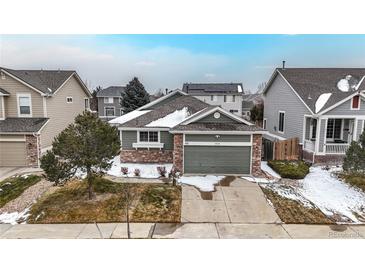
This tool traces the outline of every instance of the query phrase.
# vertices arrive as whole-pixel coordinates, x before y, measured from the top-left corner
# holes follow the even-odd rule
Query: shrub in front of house
[[[270,160],[272,161],[268,161],[268,165],[275,171],[283,178],[296,179],[303,179],[309,172],[309,165],[303,161],[298,161],[278,160]]]
[[[128,173],[128,167],[121,167],[121,171],[123,175],[127,175]]]
[[[134,171],[134,174],[136,177],[140,177],[140,173],[141,173],[140,169],[136,168]]]
[[[159,166],[158,165],[157,170],[160,175],[160,177],[166,177],[167,171],[165,166]]]
[[[347,151],[344,160],[343,166],[343,170],[347,173],[351,174],[355,174],[365,176],[365,131],[364,131],[357,142],[353,141]]]

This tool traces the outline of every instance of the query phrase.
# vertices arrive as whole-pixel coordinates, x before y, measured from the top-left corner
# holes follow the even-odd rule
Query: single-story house
[[[121,147],[120,158],[123,163],[171,163],[181,172],[191,174],[251,174],[257,176],[261,175],[261,137],[264,130],[218,106],[212,106],[194,97],[180,91],[174,91],[136,110],[108,122],[118,127],[120,133]]]

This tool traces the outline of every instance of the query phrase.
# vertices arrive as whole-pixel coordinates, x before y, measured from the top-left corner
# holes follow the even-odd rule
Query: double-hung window
[[[18,112],[19,116],[30,116],[32,115],[31,110],[31,95],[29,94],[20,94],[22,95],[18,95]]]
[[[105,116],[115,116],[115,108],[113,107],[105,107]]]
[[[104,104],[113,104],[114,100],[113,99],[115,98],[111,97],[104,97]]]
[[[284,133],[285,125],[285,112],[283,111],[279,111],[279,126],[278,131],[282,133]]]
[[[159,140],[158,136],[158,132],[156,131],[140,131],[139,134],[139,142],[152,143],[157,143]]]
[[[90,102],[89,98],[85,98],[84,101],[84,106],[85,110],[89,110],[90,108]]]

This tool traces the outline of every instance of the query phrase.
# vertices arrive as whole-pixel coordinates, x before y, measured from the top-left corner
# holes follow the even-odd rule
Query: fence
[[[274,144],[274,159],[277,160],[298,160],[299,158],[299,139],[297,138],[286,139],[288,140],[279,141],[275,141]]]

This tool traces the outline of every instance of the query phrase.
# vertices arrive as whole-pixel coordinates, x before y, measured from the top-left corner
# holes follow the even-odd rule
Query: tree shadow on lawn
[[[74,180],[69,182],[64,186],[52,193],[42,196],[32,207],[27,222],[30,223],[82,223],[105,222],[126,222],[127,193],[126,189],[129,189],[128,196],[130,197],[129,216],[130,222],[180,222],[181,216],[181,187],[162,184],[134,183],[129,184],[123,183],[118,183],[102,178],[96,178],[93,183],[94,193],[94,199],[88,200],[87,184],[81,181]]]

